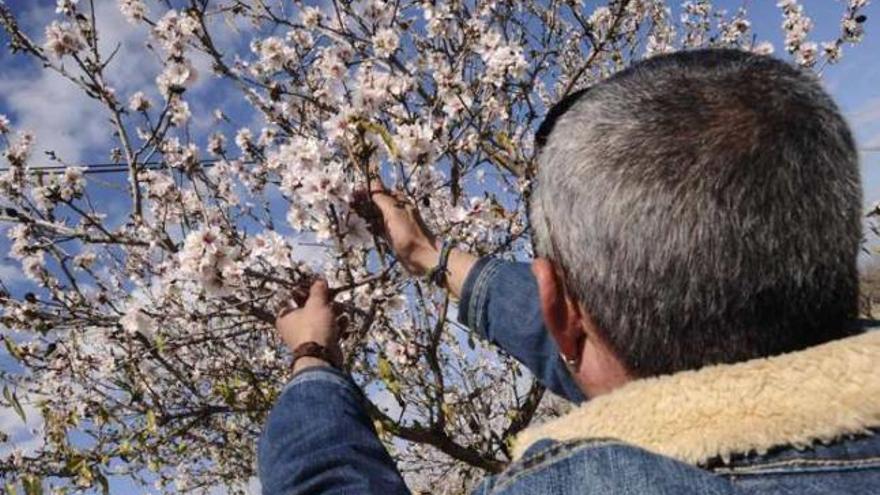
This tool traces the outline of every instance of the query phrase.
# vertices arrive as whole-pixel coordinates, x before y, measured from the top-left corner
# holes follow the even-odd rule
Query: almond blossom
[[[124,17],[132,24],[137,22],[145,18],[147,14],[147,9],[145,4],[140,0],[119,0],[119,8]]]
[[[46,27],[45,34],[46,39],[43,48],[55,57],[60,58],[69,55],[75,54],[85,47],[80,35],[70,23],[54,21]]]
[[[136,111],[140,112],[144,111],[149,110],[152,105],[150,101],[142,91],[137,91],[139,92],[134,93],[129,100],[129,110]]]

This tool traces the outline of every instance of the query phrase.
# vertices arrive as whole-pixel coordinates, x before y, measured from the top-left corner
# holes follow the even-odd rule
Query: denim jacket
[[[473,494],[773,494],[880,493],[880,435],[873,434],[880,426],[880,332],[871,331],[797,352],[730,365],[721,365],[636,381],[605,395],[586,402],[559,358],[557,348],[543,326],[535,281],[527,265],[486,258],[479,261],[468,275],[459,306],[459,318],[482,337],[491,341],[522,362],[552,391],[580,405],[564,416],[522,432],[515,443],[515,458],[503,473],[485,478]],[[379,440],[364,407],[362,394],[348,376],[329,367],[309,368],[296,375],[285,388],[267,420],[258,448],[259,474],[264,494],[409,494],[395,464]]]

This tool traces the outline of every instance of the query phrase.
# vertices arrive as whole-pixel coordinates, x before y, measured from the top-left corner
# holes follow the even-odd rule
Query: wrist
[[[338,345],[321,343],[316,339],[299,344],[293,349],[293,364],[292,369],[294,373],[306,368],[317,366],[330,366],[339,369],[343,368],[343,356],[341,350]]]
[[[431,240],[424,243],[423,247],[415,251],[411,261],[417,275],[423,275],[438,264],[440,257],[440,243],[436,240]]]
[[[309,356],[305,356],[296,360],[293,367],[293,373],[295,374],[307,368],[324,366],[325,367],[333,367],[329,362],[319,358]]]

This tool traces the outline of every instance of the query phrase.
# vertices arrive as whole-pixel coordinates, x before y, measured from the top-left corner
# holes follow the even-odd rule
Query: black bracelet
[[[440,287],[443,287],[444,283],[444,278],[448,270],[447,266],[449,257],[452,247],[452,243],[447,240],[443,240],[441,244],[440,255],[437,265],[429,270],[426,275],[427,280],[435,284]]]

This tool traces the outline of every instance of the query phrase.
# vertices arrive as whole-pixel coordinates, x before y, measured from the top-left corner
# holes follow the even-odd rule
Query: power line
[[[129,170],[127,165],[118,163],[91,163],[87,164],[74,165],[84,169],[82,173],[87,174],[127,173]],[[37,175],[42,173],[55,174],[61,174],[73,165],[51,165],[39,167],[30,168],[28,172],[33,175]],[[163,161],[151,161],[151,162],[138,163],[139,169],[154,170],[173,167],[167,167],[167,162]],[[197,163],[204,168],[209,168],[225,160],[218,158],[197,160]],[[880,153],[880,147],[872,147],[859,148],[859,151],[867,153]],[[242,163],[249,164],[254,164],[255,160],[246,160]],[[0,173],[10,170],[7,166],[6,168],[0,168]]]
[[[118,163],[93,163],[89,164],[67,165],[54,165],[37,167],[28,169],[28,173],[35,175],[43,173],[56,174],[61,174],[69,168],[75,166],[83,168],[83,174],[96,174],[111,173],[128,172],[129,169],[127,165]],[[150,162],[138,163],[139,170],[153,170],[172,167],[167,167],[167,162],[163,161],[154,161]],[[213,166],[222,161],[222,159],[203,159],[196,162],[205,169]],[[10,170],[10,167],[0,168],[0,173]],[[243,163],[253,163],[253,161],[246,161]]]

